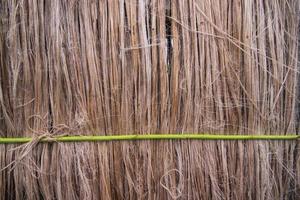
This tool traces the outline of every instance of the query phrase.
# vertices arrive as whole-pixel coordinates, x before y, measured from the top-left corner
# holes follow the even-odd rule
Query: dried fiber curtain
[[[297,134],[299,127],[299,36],[299,0],[0,0],[0,137],[76,135],[165,134],[177,133],[208,134]],[[36,140],[26,145],[0,145],[0,199],[56,199],[60,200],[91,199],[300,199],[300,154],[298,141],[196,141],[192,140],[162,141],[123,141],[88,143],[40,143]]]

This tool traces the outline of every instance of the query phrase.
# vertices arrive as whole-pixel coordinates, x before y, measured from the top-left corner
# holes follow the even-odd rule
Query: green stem
[[[48,138],[44,138],[40,139],[40,142],[95,142],[108,141],[137,140],[188,140],[186,139],[195,140],[295,140],[300,139],[300,135],[223,135],[201,134],[148,134],[146,135],[115,135],[97,136],[91,135],[93,136],[59,136]],[[25,143],[30,142],[33,138],[29,137],[25,137],[7,138],[0,137],[0,144],[4,144]]]

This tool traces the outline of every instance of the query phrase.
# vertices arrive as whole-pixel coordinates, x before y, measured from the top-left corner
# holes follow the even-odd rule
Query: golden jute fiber
[[[34,138],[31,142],[23,144],[0,144],[0,200],[26,199],[30,200],[119,199],[254,199],[300,199],[300,159],[299,140],[279,141],[241,141],[157,140],[92,142],[42,143],[39,138],[46,137],[119,135],[130,134],[144,135],[152,133],[159,134],[181,134],[204,133],[214,135],[236,134],[241,135],[298,135],[300,110],[299,68],[300,64],[299,47],[300,0],[0,0],[0,137],[7,138],[27,137]]]

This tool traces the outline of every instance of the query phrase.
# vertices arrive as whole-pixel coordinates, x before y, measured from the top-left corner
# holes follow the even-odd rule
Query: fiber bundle
[[[299,140],[250,140],[139,140],[95,142],[40,142],[42,137],[71,136],[107,136],[133,134],[141,135],[154,134],[297,135],[299,128],[299,68],[300,57],[299,34],[300,0],[0,0],[0,137],[7,138],[29,137],[33,140],[24,144],[0,144],[0,200],[9,199],[55,199],[59,200],[88,199],[271,199],[300,199],[300,159]]]

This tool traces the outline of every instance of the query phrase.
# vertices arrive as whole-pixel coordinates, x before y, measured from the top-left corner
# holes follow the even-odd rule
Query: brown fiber
[[[168,133],[255,134],[297,134],[299,126],[299,45],[299,0],[0,0],[0,137],[54,135],[92,135]],[[37,140],[25,146],[11,145],[0,145],[0,199],[55,199],[59,200],[88,199],[241,199],[300,199],[300,153],[298,141],[139,141],[118,142],[38,144]]]

